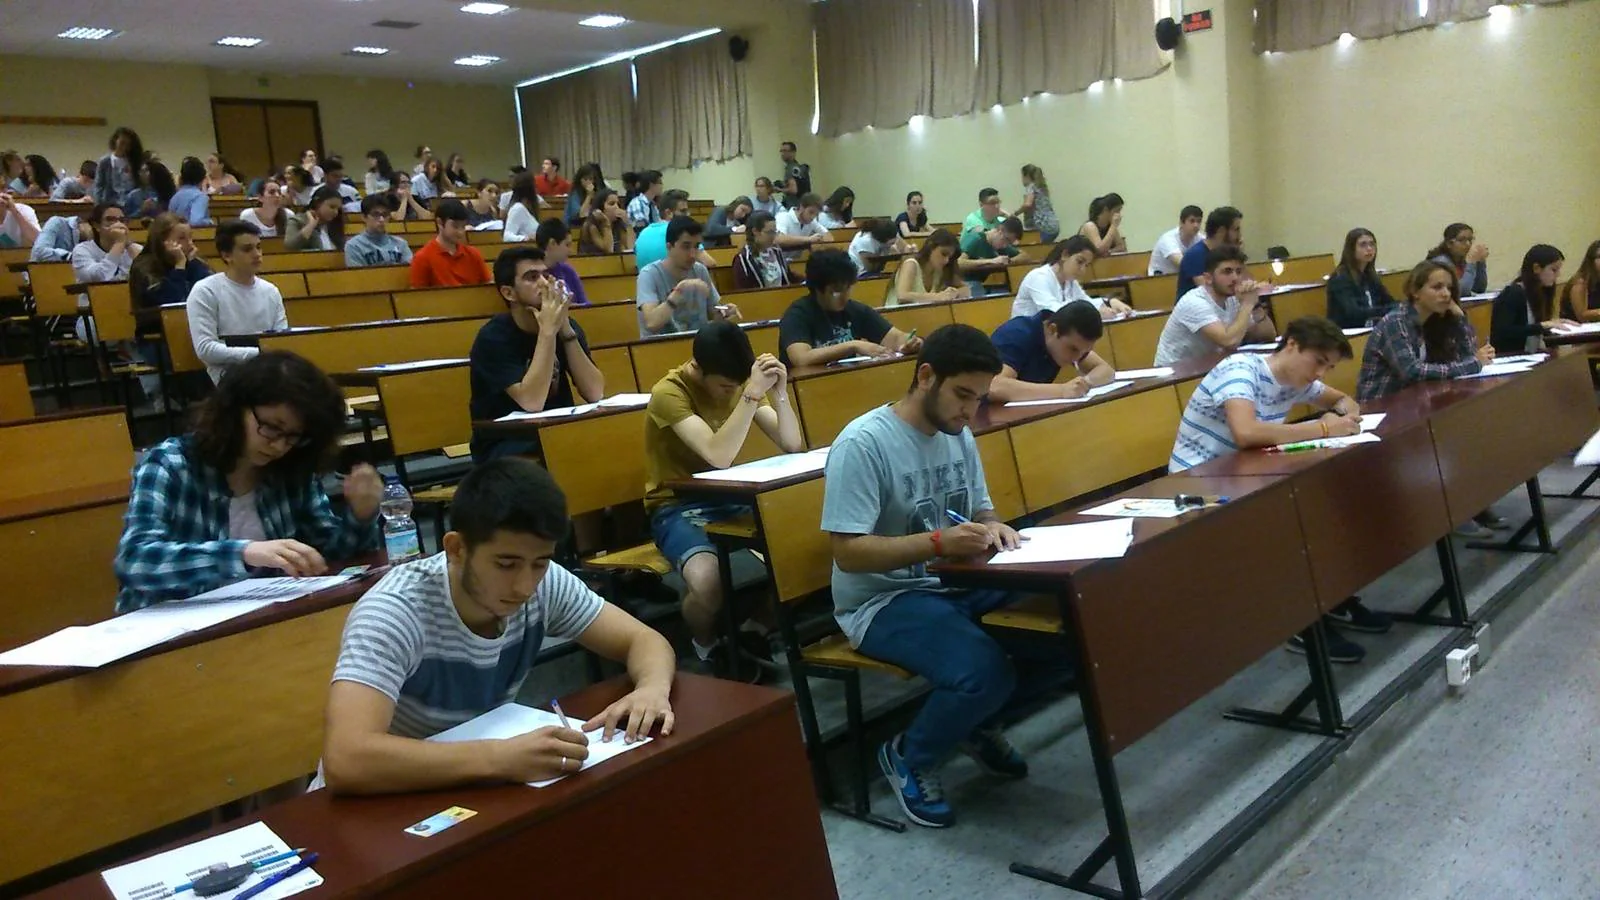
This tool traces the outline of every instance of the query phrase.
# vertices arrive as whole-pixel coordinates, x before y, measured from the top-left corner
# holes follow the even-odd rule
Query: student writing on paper
[[[711,468],[722,469],[733,466],[754,424],[787,454],[803,450],[802,431],[786,390],[788,374],[785,366],[770,355],[756,356],[746,333],[731,322],[719,321],[703,326],[694,339],[691,360],[668,373],[652,389],[645,419],[646,490],[645,507],[656,546],[683,577],[687,590],[682,607],[697,656],[713,674],[725,673],[730,656],[740,648],[724,647],[719,640],[718,616],[724,601],[716,553],[705,532],[705,524],[751,513],[747,506],[681,502],[665,484]],[[771,658],[764,635],[741,631],[745,651]]]
[[[191,433],[167,439],[150,450],[134,471],[128,509],[114,564],[120,587],[115,610],[125,613],[161,601],[183,599],[247,577],[252,571],[271,570],[297,576],[326,574],[328,560],[341,560],[376,548],[379,541],[378,511],[384,485],[374,470],[366,464],[355,466],[344,485],[346,510],[334,511],[319,478],[330,467],[344,421],[344,399],[335,385],[310,362],[287,352],[266,352],[230,368],[215,392],[205,400]]]
[[[1197,286],[1178,301],[1160,335],[1155,358],[1155,366],[1169,366],[1184,360],[1237,349],[1242,343],[1267,341],[1277,336],[1275,326],[1260,298],[1261,293],[1272,290],[1270,284],[1257,283],[1246,271],[1246,254],[1236,245],[1220,245],[1207,251],[1204,272],[1199,277]]]
[[[1570,327],[1578,324],[1558,314],[1556,299],[1556,285],[1560,278],[1564,257],[1559,248],[1546,244],[1536,244],[1526,253],[1517,279],[1506,286],[1493,302],[1490,341],[1497,354],[1512,355],[1544,351],[1543,333],[1557,327]]]
[[[990,387],[990,400],[998,403],[1025,400],[1083,397],[1093,387],[1109,383],[1116,375],[1114,368],[1094,352],[1095,342],[1101,337],[1104,327],[1099,313],[1090,302],[1075,300],[1056,310],[1008,320],[993,332],[992,341],[1004,364]],[[1061,371],[1068,368],[1073,369],[1077,376],[1062,383],[1056,383]]]
[[[1118,317],[1132,311],[1125,303],[1115,298],[1091,298],[1077,281],[1093,262],[1095,254],[1093,243],[1082,235],[1074,235],[1054,245],[1043,266],[1029,272],[1018,287],[1011,311],[1012,317],[1035,315],[1056,310],[1074,301],[1084,301],[1096,306],[1103,317],[1109,319]]]
[[[1062,644],[993,636],[978,625],[984,614],[1017,601],[1007,592],[946,589],[926,568],[934,560],[1018,547],[1018,533],[999,520],[991,503],[976,442],[968,426],[1003,363],[983,332],[960,324],[943,326],[929,335],[918,358],[915,377],[908,393],[894,404],[876,408],[849,423],[829,450],[821,527],[830,534],[833,559],[832,584],[836,619],[852,645],[862,653],[926,677],[933,689],[908,729],[879,747],[878,761],[908,819],[926,827],[949,827],[955,818],[943,790],[939,767],[957,749],[970,754],[991,774],[1016,780],[1029,774],[1026,760],[1007,741],[998,723],[1008,710],[1065,681],[1066,657]]]
[[[475,337],[470,353],[471,414],[473,421],[492,420],[517,411],[532,412],[573,406],[577,402],[596,402],[604,396],[604,378],[591,359],[582,327],[569,315],[569,298],[550,274],[544,252],[533,246],[516,246],[503,251],[494,264],[495,285],[509,310],[488,319]],[[502,456],[538,453],[538,439],[506,439],[474,432],[471,445],[472,457],[477,463]]]
[[[579,770],[591,739],[611,739],[618,729],[628,741],[645,735],[659,722],[662,736],[670,734],[674,723],[669,697],[676,659],[668,641],[587,588],[579,578],[551,560],[568,527],[565,498],[551,476],[534,461],[513,457],[482,464],[460,482],[452,508],[452,530],[443,536],[443,552],[392,569],[355,604],[346,623],[327,701],[321,779],[332,790],[349,795],[417,791],[490,781],[529,782]],[[604,733],[587,737],[577,729],[545,728],[507,740],[436,743],[423,740],[515,699],[545,637],[571,638],[599,656],[625,663],[635,689],[581,726],[584,732],[604,727]]]
[[[855,356],[883,357],[899,352],[915,353],[921,342],[890,324],[879,311],[849,297],[858,279],[857,267],[846,253],[836,250],[820,250],[812,253],[806,263],[806,285],[808,293],[791,304],[779,321],[778,360],[786,366],[797,367],[818,366]]]
[[[1351,346],[1339,327],[1326,318],[1306,316],[1289,323],[1276,351],[1268,355],[1248,353],[1230,355],[1215,366],[1200,384],[1185,408],[1168,467],[1175,473],[1242,449],[1265,447],[1295,441],[1360,433],[1360,409],[1354,400],[1321,380],[1336,364],[1352,357]],[[1388,631],[1390,619],[1365,607],[1353,596],[1325,618],[1331,623],[1373,632]],[[1329,655],[1336,662],[1358,663],[1365,655],[1365,649],[1330,628]],[[1289,410],[1301,402],[1322,411],[1322,416],[1307,422],[1284,424]],[[1303,642],[1296,636],[1289,649],[1304,653]]]

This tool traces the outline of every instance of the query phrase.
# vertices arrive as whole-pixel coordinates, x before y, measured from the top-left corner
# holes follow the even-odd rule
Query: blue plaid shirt
[[[241,556],[248,541],[230,538],[229,511],[232,495],[224,473],[198,459],[191,436],[172,437],[151,449],[133,471],[131,495],[114,567],[121,587],[116,600],[116,612],[124,613],[162,601],[187,598],[252,575]],[[294,539],[315,547],[329,560],[347,559],[379,545],[379,517],[362,524],[350,512],[336,513],[317,478],[294,484],[265,480],[256,489],[257,509],[268,540]]]

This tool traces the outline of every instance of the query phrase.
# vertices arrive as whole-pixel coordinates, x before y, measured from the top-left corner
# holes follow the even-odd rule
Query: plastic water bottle
[[[383,529],[385,548],[388,560],[393,565],[421,557],[419,529],[411,516],[413,501],[405,486],[396,478],[389,478],[386,482],[380,508],[383,519]]]

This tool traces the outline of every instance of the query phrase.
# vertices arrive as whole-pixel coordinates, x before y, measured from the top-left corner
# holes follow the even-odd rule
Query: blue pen
[[[946,514],[955,524],[968,524],[971,520],[947,508]]]
[[[252,868],[257,869],[288,859],[294,858],[306,852],[306,848],[297,848],[248,863]],[[194,889],[194,881],[178,884],[170,890],[173,895]]]
[[[246,889],[235,896],[234,900],[248,900],[259,895],[272,886],[308,868],[316,862],[319,857],[318,853],[311,853],[301,858],[299,862],[265,879],[256,885]]]
[[[551,704],[551,708],[561,719],[563,728],[570,730],[574,730],[572,724],[560,706],[557,700],[552,699]]]

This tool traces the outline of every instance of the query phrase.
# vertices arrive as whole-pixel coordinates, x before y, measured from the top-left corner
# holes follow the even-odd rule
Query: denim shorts
[[[739,504],[705,504],[685,503],[668,505],[657,509],[651,518],[651,531],[654,542],[665,558],[679,571],[692,556],[702,552],[715,553],[715,548],[706,534],[705,527],[707,523],[723,521],[751,513],[751,507]]]

